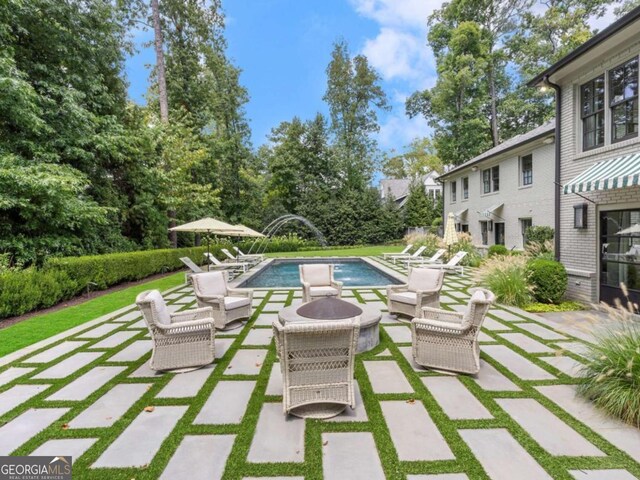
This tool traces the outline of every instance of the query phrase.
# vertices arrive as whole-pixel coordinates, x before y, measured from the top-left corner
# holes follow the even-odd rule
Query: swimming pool
[[[238,286],[250,288],[300,287],[299,265],[315,263],[329,263],[334,265],[334,275],[336,280],[342,281],[345,287],[362,286],[383,286],[402,283],[402,282],[361,259],[355,258],[327,258],[325,259],[277,259]]]

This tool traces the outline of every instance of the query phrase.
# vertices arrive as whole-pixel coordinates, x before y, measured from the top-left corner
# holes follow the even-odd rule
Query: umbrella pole
[[[209,258],[210,254],[210,232],[208,229],[207,234],[207,264],[208,266],[207,271],[210,271],[210,263],[211,263]]]

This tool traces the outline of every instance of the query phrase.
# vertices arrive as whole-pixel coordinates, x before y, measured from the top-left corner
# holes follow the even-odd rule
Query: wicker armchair
[[[299,266],[300,278],[303,289],[303,302],[305,303],[318,298],[327,297],[334,297],[341,298],[342,289],[343,283],[334,279],[334,266],[329,264],[304,264]]]
[[[443,285],[444,276],[444,272],[425,268],[410,268],[407,284],[387,286],[387,301],[389,313],[394,313],[401,314],[412,317],[421,317],[421,312],[423,307],[428,307],[439,308],[439,301],[440,291]]]
[[[213,310],[213,317],[215,321],[215,327],[220,330],[226,330],[229,324],[250,318],[252,313],[252,301],[253,291],[248,289],[233,289],[228,287],[228,271],[217,271],[191,275],[192,282],[197,302],[200,307],[211,307]]]
[[[477,374],[480,368],[479,358],[480,352],[478,337],[482,323],[490,306],[495,300],[495,296],[492,292],[482,289],[476,289],[470,299],[465,312],[461,313],[436,309],[427,307],[423,308],[423,318],[414,318],[411,325],[412,329],[412,352],[415,362],[425,367],[448,370],[471,374]]]
[[[354,367],[359,331],[360,317],[342,320],[314,321],[282,324],[278,321],[273,322],[274,337],[283,377],[283,411],[302,418],[330,418],[343,412],[347,406],[355,409],[354,378]]]
[[[140,293],[136,298],[136,302],[142,313],[151,335],[153,348],[150,364],[151,368],[158,371],[204,366],[213,362],[215,358],[215,330],[211,307],[200,308],[182,312],[170,313],[162,296],[157,289]]]

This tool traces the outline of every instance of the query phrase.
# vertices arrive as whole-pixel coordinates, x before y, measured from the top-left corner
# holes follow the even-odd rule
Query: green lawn
[[[331,248],[308,251],[270,253],[266,254],[269,257],[330,257],[355,256],[375,256],[390,252],[400,252],[405,246],[394,246],[384,245],[382,246],[365,246],[353,248]]]
[[[35,316],[5,329],[0,330],[0,356],[10,353],[91,320],[124,307],[133,303],[137,295],[144,290],[155,289],[162,291],[179,285],[184,282],[184,273],[180,272],[169,276],[104,295],[74,306],[58,310],[53,312]]]

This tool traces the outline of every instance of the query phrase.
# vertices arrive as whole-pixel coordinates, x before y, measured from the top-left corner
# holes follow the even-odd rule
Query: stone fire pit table
[[[330,321],[336,319],[326,318],[318,318],[306,317],[299,314],[297,310],[316,302],[341,302],[350,303],[361,310],[360,319],[360,326],[357,353],[360,353],[371,350],[379,344],[379,324],[382,315],[380,310],[372,306],[364,304],[358,304],[336,299],[321,299],[301,305],[295,305],[286,307],[278,312],[279,320],[283,325],[287,323],[294,322]]]

